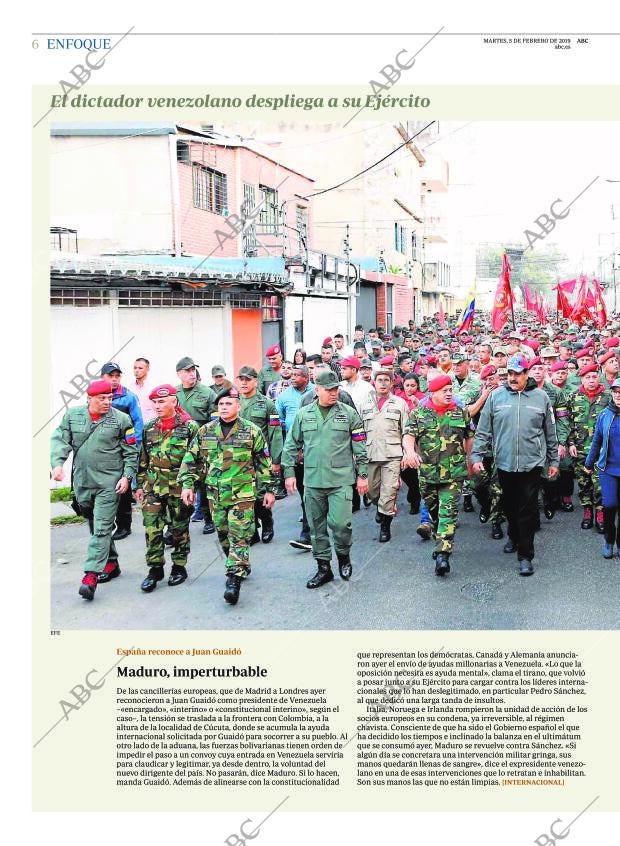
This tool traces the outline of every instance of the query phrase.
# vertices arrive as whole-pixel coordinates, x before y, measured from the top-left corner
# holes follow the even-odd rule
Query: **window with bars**
[[[298,231],[299,251],[300,255],[305,249],[307,245],[308,217],[308,208],[304,206],[298,205],[296,207],[296,228]]]
[[[259,230],[260,234],[277,234],[279,226],[278,194],[277,190],[263,185],[259,185],[259,190],[261,193],[261,207],[258,219]]]
[[[156,290],[136,288],[137,289],[124,289],[118,291],[118,307],[218,307],[222,305],[222,291],[210,289],[206,290],[174,291],[166,289],[160,289]]]
[[[78,307],[95,307],[108,305],[110,301],[109,290],[104,290],[84,288],[52,288],[50,292],[50,301],[51,305],[69,306]]]
[[[222,215],[227,206],[227,176],[220,172],[195,162],[192,167],[193,205],[198,208]]]
[[[407,254],[407,229],[399,223],[395,223],[394,236],[394,246],[395,250],[403,254]]]
[[[243,243],[243,255],[247,257],[257,256],[256,225],[253,220],[245,225],[242,233]],[[241,216],[244,220],[248,218],[254,218],[256,211],[256,195],[255,186],[244,182],[243,189],[243,196],[244,196]]]
[[[282,315],[282,309],[279,297],[276,295],[270,295],[261,297],[262,315],[262,321],[277,321]]]

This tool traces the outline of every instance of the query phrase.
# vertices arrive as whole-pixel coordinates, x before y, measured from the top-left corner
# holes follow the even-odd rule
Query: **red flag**
[[[526,310],[532,312],[536,312],[537,308],[537,301],[535,295],[529,287],[527,283],[524,283],[522,287],[525,301]]]
[[[574,290],[577,281],[575,278],[570,280],[565,280],[559,283],[558,287],[564,292],[568,294],[572,294]]]
[[[441,329],[446,328],[445,311],[444,313],[443,301],[440,296],[438,319],[438,324]]]
[[[595,302],[594,309],[594,319],[598,328],[601,329],[606,325],[607,317],[606,307],[603,296],[603,291],[597,279],[593,280]]]
[[[570,315],[570,319],[578,325],[581,325],[590,319],[590,315],[587,304],[587,280],[583,275],[580,279],[580,285],[573,308]]]
[[[536,307],[535,311],[542,326],[548,322],[547,308],[547,304],[542,294],[539,291],[536,297]]]
[[[595,308],[595,296],[593,291],[588,288],[586,295],[586,306],[591,310]]]
[[[572,311],[572,306],[566,294],[562,288],[562,283],[556,286],[557,298],[557,302],[556,306],[558,315],[564,318],[569,318]]]
[[[497,333],[501,331],[508,319],[508,315],[512,308],[513,300],[513,296],[510,284],[510,276],[511,266],[505,253],[502,258],[502,267],[495,294],[491,317],[491,324],[493,331]]]

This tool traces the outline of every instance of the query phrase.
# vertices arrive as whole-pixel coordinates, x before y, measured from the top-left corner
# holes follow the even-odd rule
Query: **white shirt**
[[[372,385],[364,380],[358,375],[357,379],[354,383],[350,383],[345,380],[341,382],[341,386],[349,393],[355,405],[357,412],[361,415],[361,409],[371,397],[375,396],[375,391]]]
[[[148,396],[156,385],[148,376],[140,386],[135,379],[126,385],[137,397],[141,410],[144,424],[156,417],[157,413],[153,404]]]

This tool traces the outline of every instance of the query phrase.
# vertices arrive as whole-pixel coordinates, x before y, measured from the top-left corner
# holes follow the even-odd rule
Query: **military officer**
[[[369,395],[367,401],[362,405],[361,414],[367,438],[366,447],[369,462],[368,481],[368,496],[373,503],[377,505],[377,519],[381,526],[379,538],[380,543],[391,541],[391,527],[399,484],[401,465],[403,455],[402,440],[409,412],[407,404],[403,399],[392,394],[393,376],[390,370],[379,370],[375,375],[375,384],[376,396]]]
[[[218,419],[200,427],[184,458],[178,478],[183,487],[182,500],[189,506],[194,500],[194,485],[201,482],[205,484],[220,544],[226,555],[226,583],[224,599],[233,606],[238,602],[241,583],[251,572],[249,556],[250,541],[254,531],[254,503],[260,492],[263,497],[263,505],[270,509],[276,500],[273,493],[276,483],[268,447],[258,426],[240,418],[240,400],[237,388],[233,387],[219,394],[217,405]]]
[[[189,525],[192,509],[181,501],[181,486],[177,480],[179,470],[190,443],[200,428],[177,403],[176,390],[172,385],[164,384],[153,389],[149,396],[157,412],[157,417],[146,424],[141,449],[137,481],[136,500],[142,504],[142,513],[147,545],[146,558],[149,571],[140,588],[145,592],[152,592],[164,577],[164,527],[169,524],[173,543],[172,559],[173,563],[168,582],[169,587],[181,584],[187,577],[186,565],[190,548]]]
[[[280,346],[277,344],[268,348],[265,353],[268,362],[267,366],[262,367],[258,374],[258,379],[257,388],[262,395],[267,395],[267,391],[271,385],[281,379],[281,370],[283,362],[283,354]]]
[[[112,534],[119,497],[130,488],[130,480],[137,474],[138,452],[133,424],[128,415],[112,407],[112,387],[107,380],[98,380],[91,383],[87,389],[87,405],[68,409],[61,423],[52,436],[51,449],[52,478],[56,481],[64,480],[63,464],[73,451],[72,486],[81,514],[88,519],[91,536],[84,568],[85,573],[78,593],[85,599],[93,600],[98,581],[105,582],[121,574]]]
[[[453,382],[453,397],[467,407],[476,402],[481,397],[482,386],[479,378],[470,372],[470,358],[468,353],[464,351],[458,351],[452,355],[452,370],[450,374]],[[472,497],[474,491],[474,483],[472,479],[466,479],[463,485],[463,512],[474,512]],[[490,360],[491,348],[486,344],[479,344],[482,353],[482,347]]]
[[[242,366],[239,371],[238,375],[240,399],[240,418],[250,421],[259,427],[269,448],[272,461],[273,472],[279,475],[283,442],[280,418],[275,403],[270,399],[257,391],[258,372],[251,366]],[[255,531],[251,543],[257,542],[262,539],[262,543],[270,543],[274,536],[274,528],[272,510],[263,506],[262,495],[255,502],[254,508],[255,518]],[[262,531],[262,537],[258,533],[259,524]]]
[[[366,436],[362,422],[356,410],[338,401],[338,377],[330,369],[318,373],[315,382],[317,401],[300,408],[286,437],[282,460],[288,494],[296,492],[294,467],[301,449],[304,455],[304,502],[310,528],[313,555],[317,561],[318,571],[307,583],[308,588],[317,588],[335,578],[331,569],[332,554],[327,528],[331,528],[341,579],[349,579],[352,573],[350,550],[352,543],[352,486],[357,477],[357,489],[360,497],[368,492],[368,461],[365,446]]]
[[[592,443],[597,417],[609,401],[610,394],[601,383],[597,366],[593,362],[580,369],[581,388],[568,396],[569,432],[567,441],[570,455],[574,460],[574,471],[577,482],[580,502],[584,510],[581,528],[585,530],[591,529],[595,518],[597,531],[603,533],[602,494],[597,469],[590,475],[584,471],[584,463]]]
[[[201,426],[211,421],[214,414],[217,394],[210,388],[198,381],[197,366],[191,357],[186,356],[177,361],[176,370],[181,383],[176,387],[178,404],[194,420]],[[203,487],[199,487],[195,512],[193,519],[197,520],[204,519],[203,534],[214,534],[215,529],[209,508],[208,500]]]
[[[468,475],[468,456],[471,449],[472,432],[469,413],[465,408],[457,406],[453,399],[453,385],[451,377],[446,373],[430,378],[428,386],[430,397],[422,402],[410,413],[403,438],[406,465],[419,470],[420,490],[432,519],[436,537],[436,546],[433,554],[436,575],[442,576],[450,571],[449,557],[452,553],[458,512],[458,504],[463,481]]]

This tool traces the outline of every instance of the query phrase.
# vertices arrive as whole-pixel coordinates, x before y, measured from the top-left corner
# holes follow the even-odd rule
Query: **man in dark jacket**
[[[538,497],[542,467],[547,466],[550,480],[558,474],[558,445],[553,408],[547,394],[536,386],[536,382],[528,377],[529,362],[521,352],[508,359],[508,384],[493,391],[482,409],[474,440],[471,457],[473,473],[480,473],[483,469],[483,459],[489,447],[492,448],[502,492],[503,505],[508,524],[508,541],[504,547],[506,553],[517,552],[520,564],[519,575],[526,576],[533,574],[534,537],[538,519]]]

